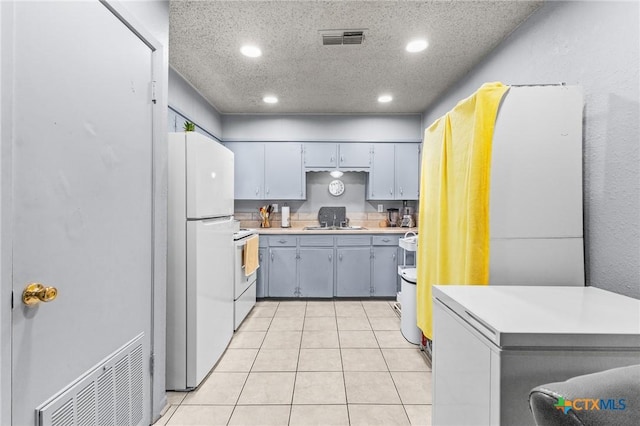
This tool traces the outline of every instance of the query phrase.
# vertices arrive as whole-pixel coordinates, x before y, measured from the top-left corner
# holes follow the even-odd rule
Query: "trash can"
[[[401,282],[401,331],[403,335],[410,343],[418,345],[421,342],[422,334],[421,330],[417,327],[416,300],[416,285],[417,281],[416,268],[406,268],[400,270]]]

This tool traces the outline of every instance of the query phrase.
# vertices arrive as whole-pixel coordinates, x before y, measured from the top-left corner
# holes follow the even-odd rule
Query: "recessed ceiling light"
[[[378,97],[378,102],[383,103],[387,103],[391,101],[393,99],[391,95],[383,95]]]
[[[406,51],[414,53],[419,52],[427,48],[428,44],[427,40],[421,39],[417,39],[419,40],[414,40],[408,43],[406,47]]]
[[[246,46],[242,46],[240,50],[243,55],[253,58],[261,56],[262,54],[261,50],[257,46],[251,45],[244,45]]]
[[[265,103],[274,104],[278,102],[278,98],[274,96],[265,96],[263,99],[263,100]]]

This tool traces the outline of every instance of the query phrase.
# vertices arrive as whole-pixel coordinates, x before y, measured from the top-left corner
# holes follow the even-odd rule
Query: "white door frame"
[[[166,48],[117,0],[98,0],[147,45],[152,51],[152,72],[155,83],[155,100],[152,115],[152,238],[150,242],[152,251],[152,281],[150,298],[151,302],[150,335],[151,352],[155,360],[148,394],[151,399],[150,419],[154,422],[167,401],[164,394],[165,382],[164,376],[165,330],[166,252],[166,201],[167,137],[166,126],[168,101],[166,88],[168,68]],[[0,3],[0,202],[0,424],[11,424],[12,386],[12,234],[13,194],[12,170],[13,120],[12,110],[13,100],[13,40],[14,26],[13,17],[14,7],[13,2]]]

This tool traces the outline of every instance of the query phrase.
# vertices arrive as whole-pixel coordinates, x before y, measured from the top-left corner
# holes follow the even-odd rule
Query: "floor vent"
[[[143,334],[141,334],[82,376],[42,405],[37,410],[38,426],[64,426],[87,425],[105,426],[116,425],[139,425],[143,419],[144,390]]]

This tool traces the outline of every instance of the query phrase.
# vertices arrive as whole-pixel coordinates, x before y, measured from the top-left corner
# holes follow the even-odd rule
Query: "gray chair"
[[[575,377],[562,382],[545,384],[532,389],[529,396],[529,405],[537,426],[602,426],[606,425],[619,426],[636,426],[640,424],[640,365],[633,365]]]

